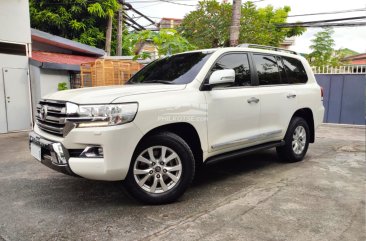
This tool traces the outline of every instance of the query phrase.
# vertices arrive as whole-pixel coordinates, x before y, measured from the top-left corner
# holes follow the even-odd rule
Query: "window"
[[[282,58],[280,56],[276,56],[278,66],[281,79],[281,84],[289,84],[289,79],[287,78],[285,69],[282,62]]]
[[[200,52],[191,52],[193,53],[180,54],[167,57],[153,62],[146,66],[134,75],[128,82],[128,84],[133,84],[140,83],[138,84],[149,83],[182,84],[186,84],[191,82],[196,76],[211,55],[206,53]]]
[[[267,55],[263,55],[255,54],[254,56],[254,60],[256,67],[257,72],[260,86],[261,85],[271,85],[280,84],[281,82],[280,75],[278,67],[276,58],[273,56]]]
[[[248,58],[247,54],[237,53],[231,53],[233,54],[228,54],[223,56],[219,59],[211,70],[211,73],[217,70],[228,69],[233,69],[235,72],[235,83],[229,86],[250,86],[251,84],[251,77]]]
[[[16,44],[12,43],[0,42],[0,53],[4,54],[8,54],[17,55],[26,56],[27,54],[26,49],[26,45],[24,44]]]
[[[306,83],[307,81],[307,75],[305,70],[301,62],[301,61],[298,60],[293,58],[287,57],[282,57],[284,66],[289,83]]]

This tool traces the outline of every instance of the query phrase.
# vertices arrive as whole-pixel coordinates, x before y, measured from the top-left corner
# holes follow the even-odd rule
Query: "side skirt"
[[[203,163],[206,164],[210,164],[221,161],[229,159],[233,159],[236,158],[241,157],[250,153],[251,153],[271,148],[285,145],[285,141],[283,139],[282,141],[278,141],[266,143],[250,147],[225,153],[210,157]]]

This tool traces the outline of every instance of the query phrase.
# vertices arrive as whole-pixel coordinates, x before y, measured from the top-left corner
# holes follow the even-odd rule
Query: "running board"
[[[285,145],[285,141],[283,139],[282,141],[278,141],[266,143],[246,148],[221,154],[214,156],[210,157],[203,163],[208,164],[209,164],[224,160],[237,158],[248,154],[262,150],[269,149],[271,148]]]

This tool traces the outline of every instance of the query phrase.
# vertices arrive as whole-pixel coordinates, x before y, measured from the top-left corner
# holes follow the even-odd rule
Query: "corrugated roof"
[[[106,54],[104,50],[97,48],[84,44],[74,41],[58,36],[54,35],[35,29],[31,29],[31,33],[32,41],[36,41],[50,45],[55,46],[74,51],[98,56],[103,56]]]
[[[32,51],[32,55],[31,59],[35,60],[42,63],[55,63],[59,64],[78,65],[88,62],[93,62],[97,59],[96,57],[92,57],[77,55],[66,54],[56,53],[41,51]]]

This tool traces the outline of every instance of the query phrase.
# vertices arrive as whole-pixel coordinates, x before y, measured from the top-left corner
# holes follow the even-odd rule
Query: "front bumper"
[[[68,162],[69,158],[70,158],[68,150],[60,143],[54,142],[43,138],[39,135],[32,131],[29,135],[29,147],[30,149],[32,144],[41,147],[40,159],[39,161],[46,166],[54,170],[68,175],[77,176],[71,169]]]
[[[118,126],[106,127],[74,128],[66,137],[55,136],[41,130],[36,124],[34,128],[34,133],[44,140],[48,141],[52,144],[61,144],[59,145],[50,145],[50,148],[57,146],[62,148],[66,160],[65,164],[61,161],[60,163],[47,161],[51,168],[56,170],[61,168],[70,169],[71,173],[86,178],[96,180],[113,181],[124,180],[129,170],[131,160],[136,147],[141,139],[143,135],[139,128],[132,122]],[[89,146],[100,146],[103,150],[103,157],[83,157],[74,152],[76,150],[83,150]],[[53,149],[57,157],[56,149]],[[62,158],[57,159],[61,160]]]

